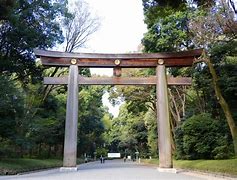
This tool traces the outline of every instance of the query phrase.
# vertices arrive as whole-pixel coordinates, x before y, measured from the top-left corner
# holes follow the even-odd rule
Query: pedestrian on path
[[[101,163],[104,163],[104,159],[102,155],[101,155],[100,159]]]

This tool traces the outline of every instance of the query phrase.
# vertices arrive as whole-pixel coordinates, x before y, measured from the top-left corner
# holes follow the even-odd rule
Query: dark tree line
[[[66,74],[68,70],[60,69],[55,71],[55,68],[47,69],[39,64],[41,63],[36,61],[33,51],[34,48],[45,49],[51,48],[58,44],[63,43],[66,27],[65,22],[75,25],[74,19],[76,18],[75,12],[69,12],[66,0],[52,0],[46,1],[42,0],[34,1],[24,0],[10,1],[1,0],[0,3],[0,104],[0,157],[41,157],[45,158],[54,157],[62,157],[64,137],[64,128],[66,109],[66,97],[67,87],[65,86],[50,88],[50,92],[42,83],[42,77],[50,75],[55,76],[62,74]],[[104,108],[102,103],[103,87],[80,87],[80,97],[78,132],[80,137],[78,140],[78,156],[82,156],[86,153],[91,156],[96,151],[95,147],[100,147],[103,142],[102,134],[104,130],[103,117],[107,112]],[[87,37],[95,31],[97,27],[94,25],[92,29],[86,26],[95,21],[88,13],[88,7],[80,7],[85,11],[81,12],[86,14],[83,25],[78,25],[81,31],[74,32],[70,31],[81,44],[81,47],[87,40],[78,38],[85,32]],[[81,69],[80,74],[86,76],[90,76],[89,69]],[[74,42],[66,42],[72,45]],[[91,29],[93,32],[88,33]],[[84,25],[87,29],[83,29]],[[76,50],[74,48],[69,51]]]

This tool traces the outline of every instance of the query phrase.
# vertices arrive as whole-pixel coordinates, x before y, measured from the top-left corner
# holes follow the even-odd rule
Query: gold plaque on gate
[[[115,65],[118,65],[122,62],[118,59],[116,59],[114,62]]]
[[[163,65],[164,63],[164,59],[158,59],[158,63],[159,65]]]
[[[73,65],[77,64],[77,59],[71,59],[70,63],[71,61],[71,65],[72,63]]]

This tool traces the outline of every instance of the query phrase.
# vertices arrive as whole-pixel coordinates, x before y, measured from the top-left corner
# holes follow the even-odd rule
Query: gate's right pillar
[[[172,168],[173,166],[172,160],[171,141],[170,117],[169,111],[168,100],[168,98],[167,79],[166,74],[166,68],[162,59],[160,59],[157,66],[156,70],[157,80],[156,88],[157,104],[157,115],[158,135],[159,156],[159,167],[162,168]]]

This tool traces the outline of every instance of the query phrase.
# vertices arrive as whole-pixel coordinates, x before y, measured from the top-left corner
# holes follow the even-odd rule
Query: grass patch
[[[207,172],[214,172],[228,174],[233,175],[237,175],[237,159],[228,159],[226,160],[191,160],[180,160],[174,161],[174,166],[178,168],[189,169],[193,170],[197,170]]]
[[[210,172],[226,174],[233,175],[237,175],[237,159],[229,159],[225,160],[174,160],[174,167],[177,168],[193,170],[196,170],[206,172]],[[144,159],[146,160],[142,160],[142,162],[151,164],[158,165],[159,164],[159,160],[155,159]]]
[[[44,169],[59,167],[62,167],[63,163],[63,161],[59,159],[28,159],[24,158],[14,159],[6,158],[8,159],[0,159],[0,175],[14,175],[19,173],[37,170]],[[84,163],[84,159],[82,158],[78,158],[77,160],[77,164],[81,164]]]
[[[56,159],[42,159],[44,160],[36,159],[1,159],[0,162],[0,175],[12,175],[24,172],[36,170],[49,168],[58,167],[62,166],[62,160]]]
[[[143,163],[157,165],[158,167],[159,163],[159,160],[157,159],[141,159],[142,164]]]

